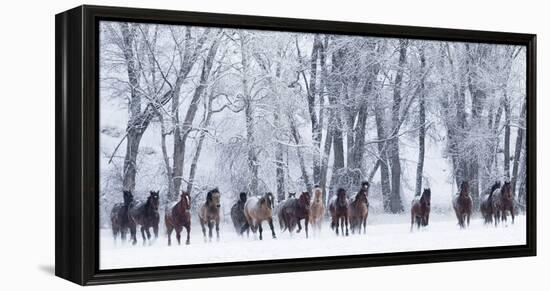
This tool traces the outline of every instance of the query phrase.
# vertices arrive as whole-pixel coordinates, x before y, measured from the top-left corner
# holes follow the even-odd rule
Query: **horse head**
[[[363,181],[361,184],[361,191],[365,191],[367,194],[368,197],[368,188],[370,187],[370,183],[367,181]]]
[[[272,193],[271,192],[267,192],[263,197],[261,197],[259,201],[261,205],[267,209],[272,210],[274,205],[274,197]]]
[[[221,206],[220,202],[221,194],[217,188],[215,188],[207,193],[207,202],[209,205],[213,205],[217,208],[220,208]]]
[[[491,194],[497,189],[501,187],[501,185],[500,181],[496,181],[491,187],[489,195],[490,194]]]
[[[431,189],[429,188],[425,188],[422,194],[420,199],[421,203],[425,204],[426,206],[430,206],[431,202],[430,203],[431,197]]]
[[[463,181],[461,184],[460,191],[460,196],[465,197],[469,196],[469,183],[467,181]]]
[[[336,204],[341,207],[343,207],[347,206],[347,197],[346,190],[342,188],[339,188],[337,191],[337,193]]]
[[[239,195],[239,201],[243,203],[245,203],[247,199],[247,194],[245,192],[241,192]]]
[[[286,199],[295,198],[296,196],[296,192],[289,192],[288,194],[288,198]]]
[[[502,185],[501,190],[501,195],[507,200],[513,200],[513,194],[511,184],[509,181],[507,181]]]
[[[158,210],[159,206],[159,191],[150,191],[150,194],[147,200],[149,204],[154,210]]]
[[[310,204],[311,196],[309,193],[310,192],[304,191],[306,192],[302,192],[302,193],[300,196],[298,201],[300,206],[304,207],[304,208],[308,209],[310,208]]]
[[[315,201],[319,201],[318,202],[322,201],[322,192],[321,188],[318,188],[318,187],[314,189],[314,197]]]
[[[190,195],[188,192],[184,191],[182,191],[181,197],[182,207],[185,209],[189,210],[191,206],[191,202]]]
[[[124,189],[123,194],[124,205],[127,206],[133,201],[133,195],[130,190],[125,190]]]

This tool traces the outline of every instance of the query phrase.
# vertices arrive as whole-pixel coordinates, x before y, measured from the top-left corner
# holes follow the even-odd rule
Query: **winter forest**
[[[519,209],[525,204],[526,184],[525,118],[526,114],[526,51],[521,46],[389,38],[131,23],[101,21],[100,26],[100,144],[101,185],[100,192],[101,226],[109,229],[109,214],[114,204],[122,201],[122,190],[131,190],[136,198],[145,199],[151,189],[160,192],[160,208],[179,199],[182,190],[190,193],[192,220],[210,188],[218,188],[221,193],[222,220],[229,221],[229,210],[241,191],[253,196],[272,191],[276,203],[285,200],[289,193],[312,192],[319,187],[325,204],[342,188],[350,194],[358,192],[362,181],[370,181],[369,200],[370,218],[377,214],[390,220],[392,216],[408,215],[412,199],[426,188],[431,187],[432,213],[452,214],[451,197],[458,192],[463,181],[468,181],[476,214],[482,195],[496,181],[509,181]]]

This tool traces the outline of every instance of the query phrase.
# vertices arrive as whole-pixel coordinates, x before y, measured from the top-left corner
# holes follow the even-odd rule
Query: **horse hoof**
[[[186,245],[190,245],[190,241],[186,241]]]

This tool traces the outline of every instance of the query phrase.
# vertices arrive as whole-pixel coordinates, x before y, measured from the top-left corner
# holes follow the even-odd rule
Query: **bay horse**
[[[457,193],[453,199],[453,207],[458,220],[458,225],[462,228],[468,227],[470,223],[470,219],[473,209],[473,201],[469,193],[469,186],[468,182],[464,181],[461,184],[460,191],[461,192]]]
[[[326,210],[325,207],[321,188],[316,187],[313,191],[314,193],[314,198],[311,204],[310,209],[310,218],[309,220],[314,230],[316,230],[314,229],[320,230],[322,225],[324,215]]]
[[[302,227],[301,224],[301,220],[304,220],[306,238],[308,238],[308,226],[310,214],[310,205],[311,195],[307,192],[303,192],[298,198],[292,198],[288,199],[283,202],[278,210],[278,215],[281,231],[282,232],[287,229],[292,234],[296,226],[298,226],[297,234],[301,231]]]
[[[242,228],[247,222],[244,212],[244,206],[246,202],[247,198],[247,194],[244,192],[239,193],[239,198],[235,204],[231,207],[231,211],[230,213],[233,224],[237,233],[237,234],[241,235],[241,230]],[[248,235],[248,231],[247,229],[247,233]]]
[[[126,235],[129,229],[130,229],[130,225],[128,217],[128,209],[134,199],[131,191],[126,191],[126,189],[123,193],[123,203],[116,203],[112,208],[110,216],[113,235],[115,242],[118,235],[120,234],[122,243],[126,241]]]
[[[152,228],[156,239],[158,237],[158,233],[159,223],[160,219],[158,210],[159,206],[159,191],[150,191],[150,194],[145,202],[137,202],[132,204],[128,211],[130,224],[130,228],[132,239],[134,246],[137,242],[136,235],[136,231],[137,225],[141,226],[140,230],[142,235],[144,245],[148,239],[151,244],[151,234],[148,228]]]
[[[201,207],[198,215],[205,243],[207,241],[205,224],[209,228],[208,238],[210,242],[212,239],[212,230],[215,226],[217,239],[219,242],[219,231],[220,213],[220,209],[221,205],[220,202],[221,194],[219,190],[216,188],[208,192],[207,193],[205,203]]]
[[[171,246],[171,234],[175,229],[177,241],[179,246],[181,243],[181,233],[184,226],[187,233],[186,244],[189,245],[190,243],[191,218],[190,209],[191,205],[191,201],[189,193],[183,190],[179,201],[174,203],[166,208],[165,213],[165,222],[168,238],[168,245]]]
[[[339,188],[335,197],[332,198],[329,204],[329,211],[331,215],[331,229],[335,230],[337,236],[339,233],[339,227],[341,227],[343,236],[344,234],[344,225],[345,227],[345,236],[349,235],[348,229],[349,219],[349,204],[346,192],[343,188]]]
[[[491,187],[488,191],[488,192],[484,194],[481,200],[480,207],[480,211],[484,220],[484,224],[491,224],[493,221],[494,210],[493,207],[493,193],[498,190],[501,186],[501,185],[500,181],[496,181]]]
[[[512,220],[512,224],[514,223],[515,215],[515,206],[514,195],[512,191],[511,182],[507,181],[501,186],[500,190],[495,191],[493,195],[493,208],[494,212],[495,226],[497,226],[501,219],[504,223],[507,219],[507,212],[510,212]]]
[[[415,221],[417,225],[417,228],[424,227],[428,226],[429,222],[429,217],[431,206],[431,188],[425,188],[420,196],[415,196],[411,203],[411,222],[410,231],[412,232]]]
[[[271,230],[273,239],[276,239],[276,236],[273,225],[273,216],[274,198],[273,193],[269,192],[260,197],[252,197],[248,198],[244,206],[244,212],[247,222],[241,229],[241,234],[250,228],[254,234],[259,230],[259,239],[262,240],[263,239],[262,234],[262,222],[267,221]]]
[[[368,194],[369,182],[363,182],[359,191],[352,200],[349,206],[349,214],[350,226],[352,234],[354,234],[356,230],[359,235],[361,232],[361,227],[363,227],[363,233],[366,233],[366,223],[369,209]]]

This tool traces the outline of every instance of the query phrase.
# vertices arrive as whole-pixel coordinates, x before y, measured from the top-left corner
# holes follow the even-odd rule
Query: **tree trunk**
[[[384,210],[387,212],[390,212],[390,203],[391,189],[389,173],[387,154],[386,144],[385,142],[377,143],[379,155],[379,163],[381,179],[381,189],[382,193]],[[384,114],[381,107],[380,101],[379,99],[375,108],[375,118],[376,122],[377,134],[379,140],[384,140],[386,137],[383,118]]]
[[[247,160],[250,176],[249,192],[255,195],[259,193],[258,185],[259,185],[258,175],[259,165],[255,145],[254,107],[252,97],[250,93],[248,69],[249,71],[249,59],[246,46],[245,34],[243,33],[240,40],[241,54],[242,76],[241,82],[243,98],[245,105],[246,135],[246,140],[248,149],[247,154]]]
[[[198,86],[195,89],[190,103],[186,113],[185,118],[182,124],[179,123],[179,102],[172,104],[176,107],[174,109],[176,125],[174,131],[173,177],[175,193],[179,193],[183,176],[186,142],[189,134],[193,128],[193,121],[194,121],[200,100],[206,88],[209,76],[218,47],[220,41],[216,39],[213,42],[209,50],[203,65]],[[186,65],[189,67],[186,70],[188,74],[194,62]],[[179,94],[179,87],[178,89],[178,96]]]
[[[516,192],[516,187],[518,178],[519,168],[519,163],[522,158],[521,156],[523,142],[524,136],[524,128],[525,122],[524,122],[526,114],[526,103],[524,102],[522,106],[520,115],[519,124],[517,131],[517,134],[515,148],[513,165],[512,180],[512,189],[515,196]]]
[[[393,213],[398,213],[403,211],[403,207],[400,194],[401,178],[401,169],[399,149],[399,137],[394,137],[389,142],[388,150],[390,155],[391,177],[391,184],[390,211]],[[392,120],[392,124],[395,128],[400,121],[401,101],[402,101],[401,90],[402,81],[404,70],[404,66],[406,62],[406,58],[408,42],[407,40],[399,40],[399,62],[395,79],[393,97]]]
[[[510,122],[511,116],[510,101],[507,93],[505,88],[504,99],[504,108],[505,118],[504,149],[504,174],[506,179],[510,180]]]
[[[418,101],[419,111],[419,119],[418,121],[420,125],[418,136],[419,142],[419,150],[417,166],[416,173],[416,181],[415,196],[420,196],[422,191],[423,171],[424,166],[425,144],[425,137],[426,131],[425,124],[426,120],[425,103],[425,75],[426,63],[425,59],[424,48],[420,46],[419,50],[420,56],[420,71],[422,75],[420,82],[420,87],[421,87]]]
[[[297,146],[296,149],[302,176],[301,176],[304,183],[308,192],[311,193],[313,188],[308,175],[307,170],[305,163],[301,146],[302,142],[299,134],[296,127],[294,119],[292,116],[289,116],[291,134],[292,134],[294,141]]]

